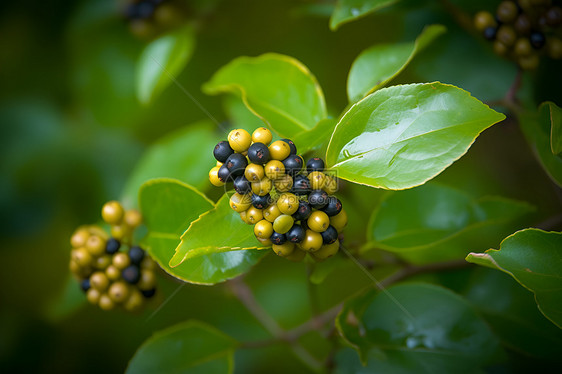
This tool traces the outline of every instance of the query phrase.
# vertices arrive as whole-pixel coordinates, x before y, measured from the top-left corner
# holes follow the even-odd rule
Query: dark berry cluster
[[[156,287],[155,263],[141,247],[131,245],[130,236],[121,235],[119,239],[109,236],[101,227],[92,225],[78,228],[71,237],[71,243],[72,247],[70,265],[70,269],[74,276],[79,280],[81,288],[86,294],[89,302],[97,305],[104,310],[110,310],[121,305],[126,311],[136,311],[142,308],[146,299],[152,297],[155,293]],[[120,227],[119,233],[132,232],[141,222],[140,212],[133,210],[125,211],[117,201],[112,201],[105,204],[102,210],[102,218],[112,226],[112,232],[115,227]],[[121,249],[129,243],[127,252]]]
[[[323,159],[313,157],[305,164],[292,140],[284,139],[272,142],[272,133],[267,129],[262,127],[255,130],[252,135],[242,129],[236,129],[229,132],[228,140],[219,142],[215,147],[213,152],[218,164],[210,170],[209,177],[212,184],[219,187],[231,182],[236,192],[231,196],[230,203],[231,208],[239,213],[243,221],[254,226],[254,235],[264,245],[271,245],[275,253],[293,261],[300,261],[309,253],[315,260],[322,260],[336,254],[339,249],[339,234],[347,224],[347,214],[342,208],[340,200],[333,196],[337,189],[337,180],[326,172]]]
[[[474,21],[475,26],[483,35],[486,39],[493,42],[495,53],[516,61],[521,68],[527,70],[533,70],[538,67],[540,54],[545,54],[554,59],[562,59],[562,43],[561,39],[562,9],[557,3],[551,0],[518,0],[516,1],[502,1],[497,8],[495,16],[488,12],[482,11],[476,14]]]
[[[179,25],[184,20],[186,15],[185,2],[181,2],[176,0],[130,0],[124,8],[123,13],[129,24],[132,33],[141,38],[151,38],[159,33]]]

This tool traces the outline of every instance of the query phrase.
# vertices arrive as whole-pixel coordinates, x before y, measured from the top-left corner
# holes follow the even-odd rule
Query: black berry
[[[535,31],[531,33],[530,38],[530,42],[533,47],[533,48],[538,49],[542,48],[545,44],[546,40],[544,34]]]
[[[328,203],[328,195],[325,191],[321,190],[315,190],[310,193],[310,194],[308,198],[308,201],[312,208],[319,209],[321,209],[325,207]]]
[[[128,252],[131,263],[136,265],[140,265],[145,256],[145,251],[141,248],[137,246],[134,246],[130,248]]]
[[[312,209],[309,203],[304,201],[299,201],[299,206],[297,210],[293,215],[293,217],[296,221],[309,219],[307,218],[312,214]]]
[[[303,195],[308,195],[311,191],[311,186],[310,182],[306,176],[301,175],[297,175],[294,179],[293,186],[291,190],[294,194],[302,196]]]
[[[305,229],[300,225],[293,225],[291,229],[286,233],[287,240],[293,243],[299,243],[303,241],[306,235]]]
[[[284,244],[287,240],[287,238],[285,234],[281,234],[274,231],[270,238],[270,241],[274,244],[279,245]]]
[[[142,295],[146,298],[150,298],[154,296],[156,292],[156,290],[154,287],[153,289],[147,290],[141,290]]]
[[[228,141],[220,141],[215,147],[213,151],[213,154],[216,160],[220,162],[225,163],[229,156],[233,154],[235,152],[234,151],[230,146]]]
[[[117,239],[113,238],[111,238],[107,241],[106,246],[106,253],[110,254],[114,254],[118,251],[120,247],[120,243]]]
[[[257,164],[264,164],[268,162],[270,158],[269,148],[264,144],[259,142],[251,145],[248,150],[248,157],[251,162]]]
[[[302,170],[304,161],[303,160],[301,156],[297,155],[291,154],[284,160],[282,162],[285,168],[285,172],[288,174],[292,176],[298,173]]]
[[[217,173],[217,176],[220,181],[224,183],[225,183],[231,180],[228,179],[231,179],[231,175],[230,172],[226,166],[226,164],[223,164],[219,169]]]
[[[332,226],[331,225],[323,232],[321,232],[322,240],[323,240],[323,244],[331,244],[335,242],[338,238],[338,233],[336,229]]]
[[[248,164],[245,156],[239,153],[235,153],[230,155],[223,166],[226,166],[229,171],[231,176],[236,177],[244,174],[245,169]]]
[[[140,271],[138,266],[136,265],[130,265],[123,269],[122,272],[122,276],[125,281],[131,284],[137,284],[140,279]]]
[[[321,210],[323,211],[330,217],[334,216],[340,213],[342,209],[342,203],[335,197],[334,196],[330,196],[329,198],[328,196],[328,201],[327,205]]]
[[[495,27],[486,27],[488,28],[484,29],[483,34],[484,38],[488,40],[494,40],[496,36],[497,32],[497,28]]]
[[[324,161],[320,158],[316,157],[308,160],[307,165],[307,170],[308,172],[317,171],[323,171],[325,166]]]
[[[292,140],[288,139],[282,139],[280,140],[288,144],[290,148],[290,153],[291,155],[295,155],[297,153],[297,149],[295,144]]]
[[[236,192],[242,195],[243,195],[250,192],[251,190],[251,183],[246,179],[244,175],[242,175],[235,178],[234,183],[234,188]]]
[[[271,198],[269,193],[263,196],[260,196],[256,194],[252,194],[251,199],[252,204],[255,208],[260,209],[264,209],[268,207],[271,203]]]
[[[88,279],[83,279],[80,283],[80,288],[85,292],[89,290],[91,286],[90,284],[90,280]]]

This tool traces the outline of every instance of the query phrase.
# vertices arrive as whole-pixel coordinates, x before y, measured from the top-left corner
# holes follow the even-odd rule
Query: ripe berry
[[[295,247],[293,243],[287,242],[280,245],[276,244],[273,244],[272,247],[273,251],[279,256],[284,257],[291,255],[294,251]]]
[[[321,235],[323,240],[323,244],[331,244],[335,242],[338,238],[338,233],[336,229],[332,226],[330,225],[325,231],[321,232]]]
[[[220,182],[224,183],[223,184],[232,180],[228,180],[231,179],[230,172],[227,167],[226,164],[223,164],[219,169],[217,172],[217,176]]]
[[[304,220],[308,219],[312,212],[312,209],[309,203],[304,201],[299,201],[299,205],[297,210],[296,211],[293,215],[294,219],[298,221],[299,220]]]
[[[322,237],[320,233],[310,230],[306,230],[305,238],[304,239],[300,244],[300,246],[303,250],[312,252],[316,251],[320,249],[323,243]]]
[[[119,202],[115,201],[111,201],[103,205],[102,211],[102,217],[104,221],[110,224],[119,224],[123,218],[124,212],[123,208]]]
[[[316,171],[323,171],[325,167],[324,161],[320,158],[316,157],[308,160],[307,164],[306,164],[308,173],[309,172]]]
[[[284,160],[283,159],[283,164],[287,174],[294,175],[298,173],[302,170],[304,161],[303,160],[301,156],[292,154],[291,155]]]
[[[90,289],[91,285],[90,284],[90,280],[88,279],[83,279],[80,283],[80,287],[82,290],[82,291],[86,292]]]
[[[128,252],[131,263],[136,265],[140,265],[145,256],[145,252],[141,247],[137,246],[132,246],[129,250]]]
[[[536,31],[531,33],[530,38],[530,42],[533,48],[537,49],[541,49],[545,44],[546,40],[544,35],[540,32]]]
[[[272,223],[266,220],[262,220],[255,224],[254,229],[254,233],[256,237],[263,239],[269,239],[273,232],[273,228]]]
[[[227,168],[232,176],[236,177],[244,174],[246,167],[248,164],[247,160],[245,156],[239,153],[235,153],[230,155],[223,166],[226,165]]]
[[[306,176],[301,175],[297,175],[293,180],[293,186],[291,190],[293,193],[300,196],[304,195],[308,195],[311,191],[311,186],[310,182]]]
[[[273,244],[277,245],[281,245],[285,243],[287,240],[287,238],[285,234],[282,234],[274,231],[270,238],[270,240]]]
[[[293,184],[293,179],[290,175],[286,174],[284,174],[284,175],[274,181],[274,185],[275,187],[278,192],[287,192],[292,188]]]
[[[271,159],[277,160],[281,161],[288,157],[291,151],[289,144],[283,141],[279,140],[272,143],[269,147],[270,155]]]
[[[268,192],[268,194],[261,196],[256,194],[252,194],[251,197],[251,203],[255,208],[260,209],[264,209],[268,207],[272,202],[270,194]]]
[[[213,151],[213,154],[216,160],[222,163],[225,163],[229,156],[233,154],[234,150],[230,146],[228,141],[220,141],[215,147]]]
[[[262,143],[258,142],[251,145],[248,150],[248,156],[249,160],[253,163],[260,164],[264,164],[268,162],[270,158],[269,150],[267,146]]]
[[[297,196],[293,194],[289,193],[284,193],[278,198],[277,205],[279,209],[283,214],[290,215],[296,212],[299,207],[299,200]]]
[[[325,207],[328,203],[328,195],[325,191],[321,190],[313,190],[308,197],[308,201],[312,208],[317,209],[321,209]]]
[[[332,196],[330,196],[329,198],[328,196],[328,201],[327,205],[321,210],[325,213],[330,217],[336,216],[340,213],[342,209],[342,205],[340,201],[336,197]]]
[[[128,266],[122,270],[121,275],[123,279],[127,282],[131,284],[135,284],[139,281],[140,277],[140,271],[138,266],[136,265],[130,265]]]
[[[486,27],[488,28],[484,29],[483,34],[484,38],[491,41],[492,40],[496,39],[497,29],[496,27]]]
[[[234,188],[237,193],[242,194],[242,195],[250,192],[251,190],[251,184],[249,180],[243,175],[239,175],[234,181]]]
[[[282,139],[280,140],[288,144],[290,148],[290,154],[293,155],[297,153],[297,149],[295,144],[292,140],[288,139]]]
[[[263,166],[261,165],[251,163],[247,166],[245,170],[244,175],[248,181],[252,182],[256,182],[261,180],[265,175],[265,172]]]
[[[294,220],[292,216],[284,214],[283,214],[278,217],[274,221],[272,226],[274,231],[283,234],[287,233],[290,230],[294,223]]]
[[[285,167],[283,163],[281,161],[277,160],[272,160],[268,162],[267,163],[264,168],[265,174],[269,179],[275,180],[281,177],[285,174]]]
[[[291,229],[286,233],[287,240],[293,243],[299,243],[303,241],[306,235],[305,229],[302,226],[298,225],[293,225]]]
[[[330,220],[326,213],[325,213],[321,211],[314,211],[310,216],[307,221],[307,224],[310,229],[317,232],[321,232],[325,231],[328,227],[330,223]]]
[[[153,289],[147,290],[143,290],[141,291],[142,295],[146,298],[150,298],[154,296],[156,292],[156,290],[154,287]]]
[[[246,130],[242,129],[234,129],[229,133],[228,138],[228,142],[230,146],[234,151],[239,152],[245,152],[250,146],[252,139],[250,134]]]
[[[254,143],[258,143],[258,142],[262,143],[268,146],[272,139],[272,135],[269,129],[268,129],[264,127],[260,127],[255,130],[252,135],[252,140]]]

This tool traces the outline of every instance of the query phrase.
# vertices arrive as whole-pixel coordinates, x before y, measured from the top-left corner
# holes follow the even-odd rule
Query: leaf
[[[465,260],[476,264],[500,270],[510,275],[524,287],[533,292],[540,311],[552,322],[562,329],[562,233],[556,232],[547,232],[532,228],[519,231],[503,240],[499,250],[490,249],[483,253],[470,253]]]
[[[468,252],[477,248],[485,249],[500,242],[503,237],[516,228],[517,219],[533,211],[533,207],[526,203],[498,197],[487,196],[476,199],[459,190],[433,183],[415,189],[397,192],[386,196],[372,215],[367,230],[368,243],[366,248],[376,248],[397,253],[401,257],[413,263],[424,263],[464,258]]]
[[[505,118],[503,114],[498,113],[471,96],[468,92],[450,85],[436,82],[432,83],[395,86],[379,90],[353,105],[343,116],[333,132],[326,154],[327,164],[337,172],[339,177],[353,182],[386,189],[404,189],[423,184],[437,175],[459,158],[465,154],[480,132]]]
[[[253,226],[248,225],[242,221],[238,213],[234,212],[229,205],[230,196],[225,193],[217,203],[215,208],[201,215],[197,220],[193,221],[187,230],[181,237],[181,242],[176,249],[176,252],[170,261],[170,266],[173,268],[185,262],[202,255],[252,249],[261,249],[266,248],[255,237],[253,231]]]
[[[80,288],[79,282],[74,278],[69,275],[65,281],[64,286],[59,295],[55,298],[54,302],[47,306],[46,317],[54,322],[58,322],[78,311],[81,308],[87,303],[86,295]]]
[[[151,255],[168,274],[187,282],[201,284],[215,284],[237,276],[247,271],[264,256],[265,252],[253,251],[242,251],[204,255],[186,262],[174,268],[169,267],[169,262],[181,240],[182,235],[192,222],[198,219],[200,215],[214,208],[214,204],[204,196],[190,186],[174,180],[166,179],[150,180],[142,186],[139,193],[140,208],[149,231],[145,242]]]
[[[429,284],[412,283],[390,287],[386,293],[369,292],[362,297],[347,302],[336,320],[336,326],[344,338],[359,352],[363,360],[368,366],[368,372],[393,373],[474,373],[479,368],[486,364],[498,348],[498,343],[488,327],[477,315],[467,302],[449,290]]]
[[[338,0],[335,8],[330,20],[330,28],[335,31],[337,29],[343,24],[357,19],[363,17],[380,9],[396,3],[399,0]]]
[[[193,29],[190,27],[184,27],[166,34],[149,43],[144,49],[137,63],[136,76],[136,90],[139,101],[144,104],[148,104],[166,88],[184,68],[188,62],[193,52],[195,45],[195,38]]]
[[[528,142],[532,148],[537,158],[548,175],[555,183],[562,187],[562,158],[553,154],[552,141],[552,132],[555,137],[557,131],[553,125],[551,118],[556,119],[558,115],[558,109],[552,103],[546,102],[539,106],[538,112],[524,112],[519,115],[519,122],[522,130]]]
[[[446,32],[446,28],[441,25],[431,25],[426,27],[414,42],[386,44],[381,44],[373,46],[365,50],[357,57],[353,63],[349,73],[347,88],[348,97],[350,102],[355,102],[369,94],[384,86],[393,79],[402,71],[403,71],[415,56],[440,35]]]
[[[318,122],[326,117],[326,106],[323,93],[316,79],[304,65],[292,57],[273,53],[269,53],[256,57],[240,57],[235,59],[215,73],[211,80],[203,85],[203,91],[208,94],[234,93],[240,96],[248,108],[276,132],[280,135],[288,137],[300,132],[312,129]]]
[[[235,340],[213,327],[198,321],[191,320],[171,327],[156,333],[142,344],[129,363],[126,374],[159,373],[165,372],[172,373],[232,373],[234,368],[234,352],[238,344]]]
[[[550,111],[550,119],[551,127],[550,140],[552,153],[555,155],[560,155],[562,152],[562,109],[555,104],[551,102],[547,102],[542,105],[547,106]]]
[[[190,125],[173,132],[162,138],[149,147],[137,163],[127,181],[123,194],[122,201],[128,205],[136,205],[138,192],[141,185],[149,179],[165,177],[177,179],[192,185],[198,189],[204,189],[210,186],[207,176],[210,168],[214,165],[215,160],[212,155],[212,149],[217,142],[212,123],[205,120]]]
[[[223,103],[224,110],[231,123],[233,128],[242,128],[246,130],[251,134],[257,128],[265,125],[263,121],[248,109],[241,98],[233,94],[225,96]]]
[[[298,147],[298,152],[301,154],[316,150],[325,149],[330,139],[330,137],[336,124],[336,120],[328,117],[327,119],[321,120],[314,128],[309,131],[304,131],[295,135],[291,138]]]

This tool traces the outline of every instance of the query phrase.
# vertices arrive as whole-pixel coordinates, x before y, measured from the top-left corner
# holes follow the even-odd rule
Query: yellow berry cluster
[[[516,1],[503,1],[498,5],[495,15],[485,11],[477,13],[474,20],[475,27],[488,40],[493,42],[495,54],[509,58],[517,62],[522,69],[533,70],[538,67],[540,54],[545,54],[554,59],[562,59],[562,42],[561,38],[562,12],[560,5],[551,0],[520,0]]]
[[[266,127],[257,128],[251,135],[244,129],[235,129],[230,132],[226,141],[219,142],[212,152],[218,163],[209,172],[210,182],[217,187],[232,182],[235,192],[230,199],[230,207],[240,214],[241,219],[246,223],[254,226],[254,235],[265,246],[271,245],[274,252],[278,255],[293,261],[302,261],[307,253],[315,260],[323,260],[336,254],[340,245],[340,234],[347,223],[347,215],[340,201],[333,195],[337,190],[337,179],[327,172],[323,160],[319,158],[310,158],[305,166],[302,156],[298,155],[296,145],[289,139],[273,140],[272,133]]]
[[[121,205],[114,200],[105,204],[102,210],[102,218],[112,226],[112,235],[115,227],[120,227],[116,232],[120,234],[119,238],[109,236],[101,227],[93,225],[79,227],[72,236],[70,241],[72,247],[70,263],[70,269],[74,276],[79,280],[81,289],[86,293],[89,302],[97,305],[104,310],[110,310],[120,306],[129,311],[139,311],[145,303],[145,299],[151,298],[155,294],[156,286],[155,263],[141,247],[132,245],[132,232],[141,222],[141,214],[135,210],[125,211]],[[128,252],[121,250],[128,245]]]

